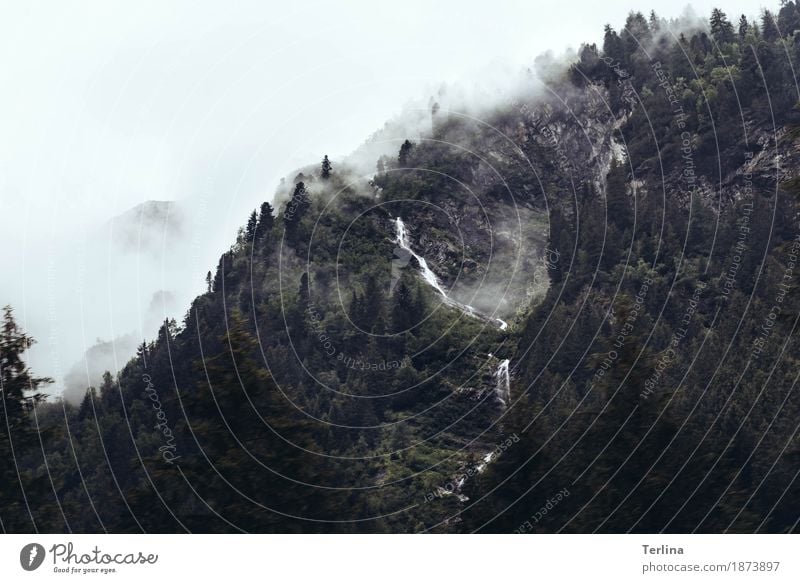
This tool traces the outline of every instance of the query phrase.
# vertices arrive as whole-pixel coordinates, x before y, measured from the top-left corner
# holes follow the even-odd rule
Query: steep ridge
[[[799,298],[777,292],[797,251],[797,92],[788,73],[798,56],[785,47],[789,36],[745,26],[742,33],[673,30],[666,21],[632,13],[620,35],[609,27],[603,47],[583,46],[573,66],[552,69],[541,94],[513,96],[476,116],[432,107],[429,130],[378,161],[376,173],[367,178],[335,160],[333,171],[308,167],[279,188],[274,209],[266,204],[253,217],[210,278],[208,291],[194,300],[183,323],[165,322],[156,340],[144,344],[116,381],[109,376],[71,417],[83,464],[97,469],[96,484],[124,484],[127,507],[110,494],[98,502],[102,512],[115,516],[112,530],[310,532],[518,532],[526,522],[540,532],[790,531],[798,518],[794,436],[800,405],[792,387],[798,361],[790,345]],[[71,500],[81,500],[80,478],[64,459],[52,459],[54,471],[65,472]],[[538,511],[564,488],[570,493],[554,512],[531,524]],[[153,393],[165,420],[154,427]],[[774,322],[767,337],[757,331],[767,321]],[[76,523],[96,529],[91,515]],[[766,66],[761,79],[752,53]],[[743,372],[739,354],[751,359]],[[740,112],[741,128],[729,123]]]

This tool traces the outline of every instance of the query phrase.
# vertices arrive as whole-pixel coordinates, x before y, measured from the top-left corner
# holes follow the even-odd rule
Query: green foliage
[[[290,198],[278,213],[266,202],[249,216],[242,237],[207,275],[207,292],[194,300],[182,324],[167,320],[115,379],[107,373],[77,406],[43,403],[36,390],[49,380],[33,376],[22,358],[32,343],[6,309],[0,344],[2,407],[0,515],[3,530],[62,532],[472,532],[552,531],[583,532],[792,531],[798,519],[797,445],[793,443],[800,402],[793,388],[799,362],[793,334],[800,305],[796,294],[780,294],[795,248],[798,178],[772,183],[761,177],[748,197],[711,206],[698,185],[740,180],[742,165],[764,151],[743,130],[781,125],[786,146],[798,137],[797,99],[789,65],[798,65],[791,34],[800,26],[795,3],[785,2],[776,19],[766,11],[759,28],[742,16],[736,31],[722,10],[713,10],[708,27],[671,41],[666,20],[631,12],[619,34],[606,26],[602,49],[584,45],[559,90],[608,99],[609,116],[592,121],[617,129],[625,139],[627,159],[602,166],[597,186],[591,169],[579,168],[580,151],[566,161],[540,139],[544,122],[515,106],[502,107],[486,125],[432,109],[434,140],[403,141],[396,159],[382,158],[372,184],[351,187],[325,156],[318,179],[299,174]],[[470,220],[468,188],[480,192],[488,214],[510,207],[549,218],[549,227],[532,218],[522,226],[548,237],[548,289],[541,303],[527,306],[509,332],[464,314],[421,281],[417,260],[398,261],[392,219],[401,215],[418,226],[414,243],[438,258],[437,273],[449,284],[487,264],[491,254],[475,234],[488,227]],[[511,408],[503,410],[492,396],[497,362],[507,357],[512,360]],[[458,213],[467,258],[447,263],[455,237],[447,213]],[[551,112],[550,125],[579,114],[585,104],[576,96],[567,115]],[[506,440],[511,444],[485,467],[480,458]],[[556,510],[531,519],[562,490]],[[446,487],[464,474],[471,476],[449,495]],[[504,180],[491,181],[485,158]]]
[[[24,361],[24,355],[35,341],[18,327],[10,307],[6,305],[3,309],[2,327],[0,331],[0,396],[2,403],[0,410],[0,496],[0,523],[4,532],[35,530],[37,521],[30,510],[29,497],[43,492],[43,480],[34,473],[25,471],[22,457],[38,444],[38,437],[29,414],[44,399],[37,389],[52,381],[48,378],[36,377]]]

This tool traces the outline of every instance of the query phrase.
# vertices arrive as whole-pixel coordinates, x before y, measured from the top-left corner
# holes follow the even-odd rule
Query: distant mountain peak
[[[185,214],[182,208],[175,201],[149,200],[139,204],[124,212],[114,217],[107,222],[107,227],[114,244],[126,251],[136,252],[147,251],[155,251],[161,248],[165,240],[170,241],[181,235],[183,231]]]

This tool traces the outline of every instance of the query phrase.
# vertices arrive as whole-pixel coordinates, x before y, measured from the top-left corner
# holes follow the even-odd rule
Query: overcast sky
[[[38,338],[53,336],[50,348],[65,344],[66,314],[76,293],[74,286],[58,284],[65,256],[57,254],[83,233],[144,200],[190,199],[204,191],[209,198],[215,230],[196,270],[196,285],[246,217],[243,212],[270,197],[279,178],[302,164],[349,153],[411,99],[423,98],[442,83],[476,78],[495,62],[521,68],[547,49],[558,54],[585,41],[600,41],[606,21],[619,29],[631,8],[676,18],[683,7],[667,0],[642,3],[631,0],[537,2],[529,1],[426,1],[280,2],[126,1],[4,2],[0,12],[0,257],[0,304],[13,303],[23,324]],[[757,16],[761,4],[741,1],[702,1],[691,3],[696,13],[706,17],[715,4],[734,20],[742,13]],[[106,320],[99,328],[89,326],[75,345],[130,332],[130,325]],[[40,374],[70,365],[76,347],[65,347],[57,367],[51,354],[39,355]],[[151,302],[153,283],[135,300],[116,301],[120,311]],[[91,277],[93,265],[88,265],[88,285],[108,285]]]

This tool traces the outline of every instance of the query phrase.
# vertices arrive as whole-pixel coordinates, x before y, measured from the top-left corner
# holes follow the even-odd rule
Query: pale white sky
[[[38,353],[41,374],[68,367],[85,344],[130,332],[135,323],[104,315],[91,325],[73,301],[89,286],[113,289],[101,277],[120,277],[110,270],[97,280],[85,260],[70,266],[69,242],[111,217],[147,199],[187,199],[205,191],[212,219],[197,259],[195,287],[175,291],[184,300],[193,293],[246,216],[247,209],[270,197],[280,176],[327,153],[334,157],[348,153],[410,100],[420,98],[442,83],[472,78],[498,58],[520,68],[548,49],[558,54],[585,41],[600,41],[606,21],[619,30],[629,10],[656,11],[664,17],[677,17],[683,8],[670,1],[595,0],[550,2],[449,0],[434,3],[425,1],[269,2],[147,1],[6,2],[0,6],[0,246],[0,304],[13,303],[27,328],[40,339],[51,337],[51,348]],[[118,315],[141,310],[156,290],[171,287],[158,281],[141,282],[141,273],[132,298],[106,297]],[[691,4],[698,15],[707,16],[713,5],[723,8],[734,22],[742,12],[754,16],[761,10],[758,2],[699,0]],[[68,283],[64,271],[85,270],[81,285]],[[81,321],[81,339],[68,340],[77,321]],[[81,310],[98,310],[88,299]]]
[[[103,216],[119,212],[147,198],[172,199],[187,194],[214,163],[226,178],[227,196],[242,178],[244,191],[271,189],[277,176],[324,153],[348,153],[408,99],[420,97],[426,87],[459,79],[499,57],[522,65],[549,48],[557,53],[584,40],[600,40],[605,21],[619,28],[632,8],[677,17],[681,6],[662,0],[646,3],[628,0],[561,2],[447,0],[434,3],[421,0],[328,2],[110,2],[84,2],[6,3],[0,14],[0,125],[3,129],[0,153],[3,175],[2,204],[16,204],[8,198],[24,197],[37,208],[50,208],[55,198],[67,213],[77,199],[91,201],[88,211]],[[697,14],[708,14],[712,5],[722,5],[733,19],[743,11],[757,15],[760,6],[753,2],[703,2],[692,3]]]

